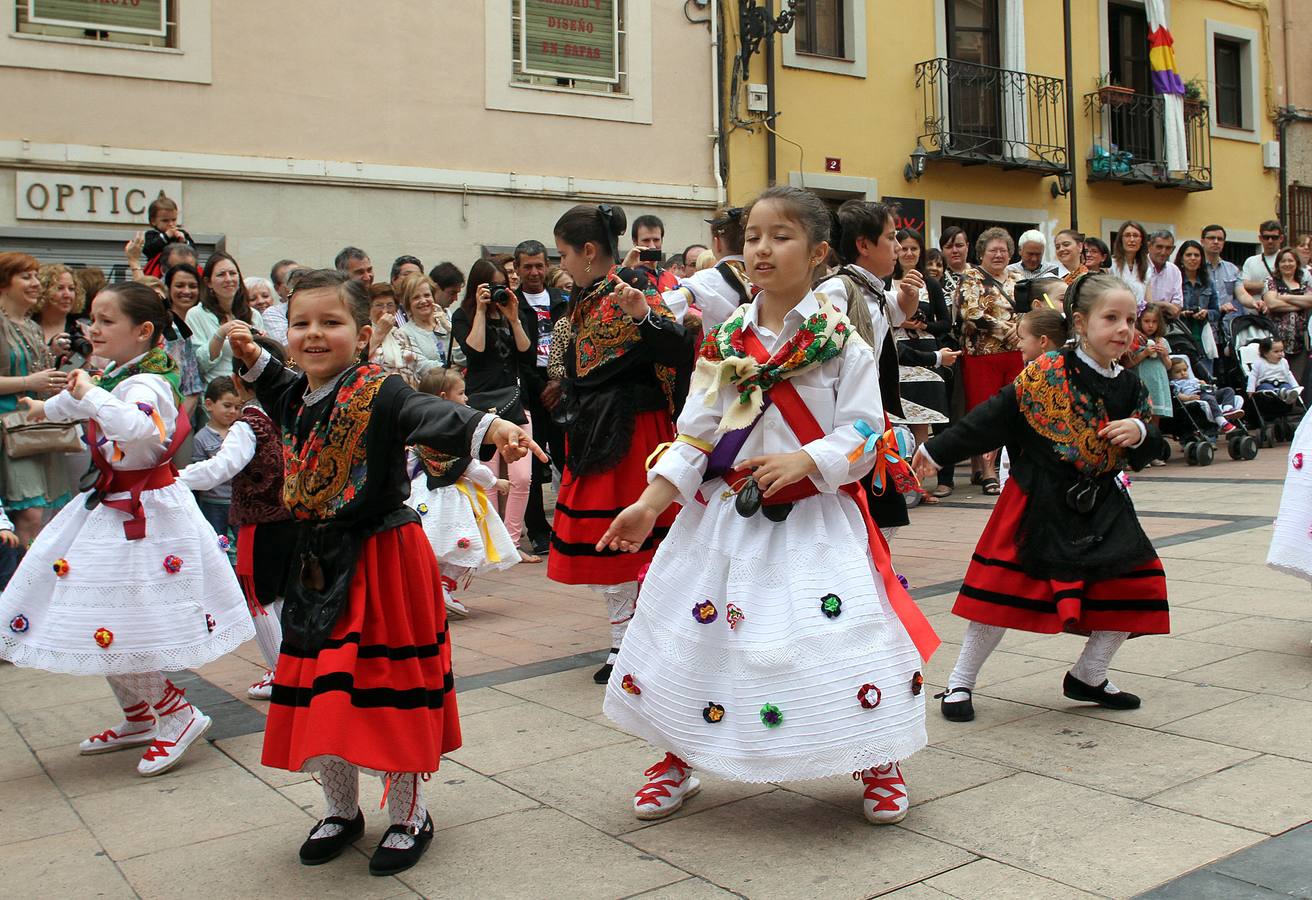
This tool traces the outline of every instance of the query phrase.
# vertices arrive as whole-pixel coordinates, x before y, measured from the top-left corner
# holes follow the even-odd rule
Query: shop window
[[[103,44],[174,49],[178,47],[178,0],[138,0],[134,3],[108,4],[98,0],[15,0],[15,31],[20,34],[93,42]]]
[[[571,7],[543,0],[512,0],[512,84],[600,94],[628,94],[625,0],[601,0],[587,7]]]
[[[797,53],[839,59],[849,59],[845,38],[845,13],[843,0],[809,0],[798,12],[794,27],[796,32],[795,47]]]

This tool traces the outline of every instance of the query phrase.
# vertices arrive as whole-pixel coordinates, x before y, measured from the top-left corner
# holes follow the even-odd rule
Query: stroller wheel
[[[1239,441],[1241,458],[1246,461],[1250,461],[1256,458],[1259,450],[1257,441],[1250,435],[1244,435]]]
[[[1204,467],[1210,465],[1213,461],[1215,454],[1215,449],[1210,443],[1202,442],[1196,446],[1196,453],[1197,465]]]
[[[1237,460],[1242,459],[1241,442],[1244,438],[1237,436],[1233,436],[1227,442],[1227,450],[1231,459]]]
[[[1188,466],[1195,466],[1199,464],[1197,452],[1200,445],[1193,442],[1185,442],[1182,447]]]

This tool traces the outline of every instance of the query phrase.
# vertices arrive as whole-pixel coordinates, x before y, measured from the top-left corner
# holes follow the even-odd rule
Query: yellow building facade
[[[725,166],[729,201],[741,204],[771,182],[805,186],[832,200],[903,198],[904,215],[934,246],[947,224],[961,224],[975,234],[983,222],[1036,227],[1050,236],[1072,224],[1072,193],[1080,231],[1106,239],[1125,218],[1194,238],[1212,221],[1224,224],[1236,246],[1255,241],[1257,224],[1276,215],[1279,199],[1275,112],[1279,87],[1271,82],[1269,4],[1252,0],[1164,0],[1180,76],[1191,87],[1184,114],[1188,166],[1173,170],[1166,165],[1163,100],[1151,92],[1147,10],[1141,0],[1070,0],[1070,78],[1067,82],[1063,0],[806,0],[788,31],[761,39],[742,69],[744,46],[770,6],[728,0],[723,6]],[[1073,143],[1067,140],[1067,110],[1072,111]]]

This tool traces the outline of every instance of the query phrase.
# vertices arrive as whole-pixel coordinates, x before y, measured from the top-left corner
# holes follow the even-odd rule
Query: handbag
[[[3,449],[10,459],[21,459],[48,453],[71,453],[80,451],[83,446],[76,423],[31,422],[25,409],[17,409],[0,416],[0,428],[3,432]]]
[[[515,385],[478,392],[468,397],[468,405],[476,409],[486,410],[517,425],[525,425],[528,421],[522,402],[521,386],[517,378]],[[454,328],[452,328],[448,341],[447,368],[451,367],[451,356],[454,340]]]
[[[485,391],[469,397],[468,404],[472,407],[492,412],[497,416],[518,425],[524,425],[528,422],[522,402],[521,387],[518,382],[514,385]]]

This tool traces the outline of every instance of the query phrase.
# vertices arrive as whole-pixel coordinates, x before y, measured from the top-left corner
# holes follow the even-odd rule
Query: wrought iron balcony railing
[[[1093,146],[1088,161],[1088,181],[1114,181],[1193,191],[1211,190],[1212,182],[1209,112],[1206,102],[1186,100],[1184,118],[1187,159],[1187,169],[1173,172],[1167,166],[1165,144],[1165,101],[1160,95],[1142,94],[1117,86],[1107,86],[1085,96],[1085,109],[1093,121]]]
[[[917,141],[930,159],[948,159],[968,165],[986,164],[1008,169],[1029,169],[1051,174],[1067,171],[1069,165],[1066,141],[1065,83],[1063,79],[1004,69],[946,58],[937,58],[916,64],[916,85],[921,94],[924,128]]]

